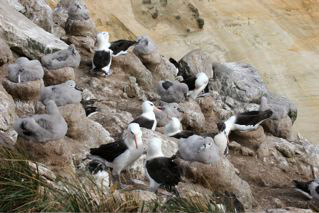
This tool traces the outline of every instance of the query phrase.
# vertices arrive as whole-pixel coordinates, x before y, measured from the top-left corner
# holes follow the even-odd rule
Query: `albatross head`
[[[140,128],[139,124],[135,123],[131,123],[130,125],[129,123],[128,129],[128,133],[129,141],[134,141],[135,143],[136,149],[138,149],[138,144],[139,146],[142,142],[142,132]],[[129,144],[130,146],[132,145],[130,144]]]
[[[162,111],[156,107],[152,102],[148,101],[144,101],[142,105],[142,109],[143,113],[152,112],[154,112],[154,110],[158,111]]]
[[[107,32],[99,32],[96,37],[96,42],[97,50],[108,49],[110,45],[109,40],[109,33]]]
[[[76,87],[76,84],[74,80],[69,80],[64,83],[64,84],[69,87],[74,88]]]
[[[157,138],[158,137],[155,137],[151,138],[149,142],[148,147],[147,153],[146,160],[149,160],[156,157],[160,157],[164,156],[161,149],[161,139]]]

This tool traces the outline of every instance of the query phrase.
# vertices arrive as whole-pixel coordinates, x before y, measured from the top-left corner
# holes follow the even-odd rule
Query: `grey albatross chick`
[[[16,120],[14,124],[14,128],[20,136],[29,140],[40,142],[45,142],[54,140],[58,140],[62,138],[66,135],[68,127],[66,123],[57,106],[53,100],[46,101],[47,114],[36,114],[30,117],[20,118]]]
[[[121,171],[125,169],[131,165],[143,154],[144,148],[142,140],[142,132],[139,125],[136,123],[129,124],[127,132],[123,139],[121,139],[112,143],[104,144],[97,148],[90,148],[90,155],[86,157],[93,160],[102,161],[108,167],[112,168],[112,177],[114,184],[117,180],[120,184],[121,188],[125,187],[120,180],[120,175]],[[93,171],[96,169],[92,168],[90,169]]]
[[[293,181],[295,185],[295,190],[301,193],[305,196],[311,200],[311,199],[318,200],[319,202],[319,180],[317,179],[316,179],[306,182],[299,181],[295,180]]]
[[[178,151],[182,159],[189,161],[196,161],[201,162],[207,164],[215,163],[219,161],[221,157],[221,154],[219,149],[212,138],[210,137],[204,137],[197,135],[193,135],[187,138],[181,138],[179,141],[178,147]]]
[[[153,192],[157,191],[158,187],[162,185],[175,193],[178,191],[171,188],[175,187],[181,180],[180,170],[177,165],[174,161],[175,156],[169,157],[165,157],[162,152],[161,145],[161,140],[158,138],[152,138],[149,143],[146,157],[146,161],[145,165],[146,169],[145,172],[147,177],[149,181],[149,190]]]
[[[127,54],[127,50],[132,46],[136,44],[138,42],[134,41],[121,39],[122,40],[119,40],[111,42],[111,44],[109,48],[113,52],[112,55],[113,57],[117,57],[118,56]]]
[[[228,133],[229,132],[233,130],[246,131],[252,131],[257,129],[264,120],[268,119],[272,116],[273,112],[270,110],[266,110],[264,111],[251,111],[235,114],[237,115],[232,116],[225,122]]]
[[[29,59],[25,57],[21,57],[17,59],[15,64],[12,64],[8,65],[8,79],[13,82],[18,83],[33,81],[42,79],[44,75],[44,72],[41,63],[37,60],[29,60]]]
[[[138,123],[140,126],[141,127],[153,130],[154,131],[157,125],[157,121],[155,115],[154,110],[160,111],[152,102],[148,101],[144,101],[142,105],[142,109],[143,113],[138,117],[131,122],[132,123]]]
[[[171,81],[165,80],[167,81],[160,81],[157,87],[157,92],[160,96],[162,101],[169,103],[179,103],[185,101],[187,97],[187,95],[189,91],[188,87],[186,84],[175,81]]]
[[[109,41],[109,34],[106,32],[101,32],[97,34],[96,43],[96,47],[92,62],[92,72],[96,74],[101,73],[105,75],[106,76],[111,74],[111,68],[110,70],[112,59],[112,50],[109,49],[110,45]]]
[[[69,80],[61,84],[45,87],[41,89],[40,96],[40,101],[45,104],[48,100],[54,100],[58,107],[59,106],[63,106],[69,104],[80,103],[80,102],[82,98],[81,91],[80,91],[76,88],[76,84],[74,80]]]
[[[194,132],[186,130],[183,130],[182,125],[178,118],[174,117],[172,117],[170,122],[165,125],[164,130],[164,134],[170,137],[173,137],[178,139],[183,138],[187,138],[195,134]]]

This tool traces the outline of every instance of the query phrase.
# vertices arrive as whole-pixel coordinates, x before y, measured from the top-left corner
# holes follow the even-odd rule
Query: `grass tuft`
[[[41,175],[39,165],[31,166],[30,161],[21,153],[15,150],[0,147],[0,157],[1,161],[0,168],[0,212],[44,212],[104,212],[225,212],[224,208],[214,202],[212,197],[205,199],[197,197],[179,198],[172,198],[163,203],[158,200],[147,202],[143,201],[129,193],[117,194],[109,194],[97,185],[94,179],[90,176],[80,177],[76,176],[71,180],[61,178],[57,178],[53,181]],[[228,208],[226,212],[232,212]]]

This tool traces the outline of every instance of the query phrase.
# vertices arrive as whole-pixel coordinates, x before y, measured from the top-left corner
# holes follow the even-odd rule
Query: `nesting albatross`
[[[215,163],[219,161],[221,156],[220,153],[219,149],[212,138],[210,137],[205,137],[205,138],[198,135],[194,135],[185,139],[181,138],[178,145],[178,151],[182,159],[189,161],[196,161],[208,164],[213,163]]]
[[[118,181],[123,189],[124,185],[120,182],[120,174],[122,170],[123,170],[135,162],[143,153],[144,149],[142,141],[142,132],[139,125],[135,123],[129,124],[127,133],[123,139],[117,141],[112,143],[104,144],[97,148],[91,148],[90,151],[89,159],[95,159],[101,161],[108,167],[112,168],[113,182]]]
[[[40,142],[45,142],[53,140],[58,140],[62,138],[66,135],[68,129],[67,125],[57,106],[53,100],[46,101],[47,114],[36,114],[30,117],[20,118],[16,120],[14,124],[14,128],[19,135],[29,140]]]
[[[141,127],[153,130],[155,130],[155,129],[157,125],[157,121],[155,115],[154,110],[156,110],[160,111],[152,102],[148,101],[144,101],[142,105],[142,109],[143,113],[138,117],[131,122],[132,123],[138,123],[140,126]]]
[[[8,67],[8,79],[13,82],[18,83],[33,81],[42,79],[44,75],[44,72],[41,63],[37,60],[30,60],[25,57],[21,57],[17,59],[15,64],[10,64]]]
[[[166,80],[167,81],[160,81],[157,87],[157,93],[161,96],[161,100],[168,103],[174,103],[172,102],[179,103],[185,101],[186,98],[189,91],[188,87],[186,84],[174,81],[170,81]]]
[[[63,106],[67,104],[77,103],[81,103],[80,102],[82,98],[81,91],[77,90],[76,88],[76,84],[73,80],[69,80],[61,84],[45,87],[41,89],[40,97],[40,101],[45,104],[48,100],[54,100],[58,107],[59,106]]]

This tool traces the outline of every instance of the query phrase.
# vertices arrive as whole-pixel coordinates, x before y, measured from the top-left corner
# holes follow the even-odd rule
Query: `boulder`
[[[215,89],[223,96],[228,96],[236,100],[242,102],[251,103],[259,103],[262,96],[268,93],[267,89],[256,69],[250,65],[246,64],[234,63],[216,64],[213,65],[214,74],[215,74],[213,85]]]
[[[38,80],[20,83],[15,83],[7,79],[4,79],[2,83],[3,83],[3,86],[6,90],[15,100],[30,101],[34,101],[39,99],[40,95],[40,91],[41,89],[44,85],[43,80]]]
[[[89,19],[87,20],[75,20],[68,18],[65,29],[67,35],[77,36],[81,36],[83,37],[87,36],[94,37],[96,33],[95,30],[95,25],[93,21]]]
[[[240,131],[232,131],[230,137],[231,139],[236,141],[243,146],[256,150],[258,149],[260,145],[266,141],[266,136],[262,127],[261,126],[256,129],[257,130],[251,131],[246,131],[248,132]]]
[[[291,137],[291,132],[293,124],[290,118],[290,117],[287,116],[283,118],[278,120],[274,119],[271,118],[263,122],[262,125],[264,127],[265,131],[270,133],[275,136],[287,139]]]
[[[91,65],[93,56],[94,56],[94,52],[95,38],[87,36],[76,36],[70,35],[67,40],[67,42],[75,45],[81,56],[81,62],[83,62],[89,65]]]
[[[101,109],[101,112],[100,112],[89,117],[99,123],[108,131],[109,131],[112,136],[112,137],[116,137],[120,136],[125,129],[127,129],[128,124],[133,120],[133,119],[132,115],[128,112],[111,110],[107,110]]]
[[[53,70],[49,70],[45,68],[44,69],[44,74],[43,81],[44,79],[45,86],[55,85],[63,83],[67,81],[68,80],[75,80],[75,76],[74,69],[70,67],[66,67],[62,68]]]
[[[53,35],[47,32],[40,27],[35,24],[6,3],[5,1],[0,4],[0,34],[4,35],[4,39],[11,49],[18,53],[26,56],[30,58],[39,58],[46,54],[51,53],[55,51],[68,48],[67,45]]]
[[[262,124],[266,131],[269,132],[275,136],[285,138],[290,138],[293,124],[297,117],[297,108],[294,103],[287,99],[288,98],[282,97],[271,93],[266,96],[262,97],[260,105],[260,109],[262,110],[266,110],[270,109],[274,112],[270,119],[267,120]]]
[[[189,100],[188,102],[180,103],[180,109],[183,113],[183,117],[181,122],[185,128],[186,129],[191,129],[194,131],[202,131],[204,127],[205,123],[205,118],[198,103],[197,102],[193,100]]]
[[[209,79],[214,77],[214,71],[212,68],[213,62],[209,55],[203,51],[199,49],[195,49],[188,53],[180,59],[179,63],[180,69],[179,68],[180,72],[179,75],[183,76],[184,80],[185,79],[189,77],[196,76],[196,74],[200,72],[204,72],[208,77]]]
[[[31,141],[26,140],[19,136],[17,142],[15,145],[16,148],[22,152],[25,153],[29,160],[33,160],[37,162],[45,164],[50,169],[60,175],[64,176],[64,177],[73,172],[75,172],[75,169],[73,165],[72,156],[75,152],[76,154],[78,150],[73,150],[71,146],[72,143],[78,143],[66,137],[57,141],[51,141],[47,143],[38,143]]]
[[[11,6],[15,8],[16,10],[17,11],[21,13],[23,13],[27,10],[26,9],[19,1],[20,0],[3,0],[6,2]]]
[[[127,95],[127,97],[132,98],[138,97],[141,100],[146,100],[146,98],[143,90],[140,89],[136,81],[137,81],[135,77],[129,76],[128,83],[124,88],[124,91]]]
[[[168,59],[162,56],[160,58],[160,63],[155,65],[149,64],[148,66],[146,63],[146,66],[152,73],[155,80],[164,80],[162,79],[169,80],[174,80],[176,75],[176,70],[175,66],[171,63],[170,63]]]
[[[211,190],[223,192],[228,191],[226,192],[234,193],[237,198],[244,206],[245,210],[248,210],[252,208],[253,199],[252,192],[248,183],[240,178],[236,173],[236,170],[232,164],[225,158],[221,158],[219,162],[214,164],[205,164],[198,162],[191,162],[183,160],[178,158],[175,161],[181,168],[185,177],[189,179],[193,182],[201,185]]]
[[[83,121],[86,119],[85,111],[80,103],[77,104],[68,104],[64,106],[59,107],[59,109],[66,122],[68,126],[67,136],[76,140],[83,139],[85,139],[87,135],[86,131],[86,122]]]
[[[287,98],[277,95],[273,93],[269,93],[261,99],[260,107],[262,111],[263,110],[272,109],[273,113],[272,119],[274,119],[278,120],[288,116],[291,120],[293,124],[297,118],[297,108],[295,104],[290,100]]]
[[[205,118],[205,122],[204,129],[205,132],[213,133],[217,133],[218,132],[217,123],[220,121],[218,113],[215,112],[215,107],[214,103],[215,101],[213,97],[209,96],[204,96],[206,97],[196,99],[197,103],[198,103]]]
[[[67,67],[77,68],[80,65],[81,57],[80,55],[73,44],[71,44],[67,49],[61,50],[51,54],[46,55],[41,58],[41,62],[43,66],[50,70],[54,70]]]
[[[19,0],[20,3],[24,6],[25,10],[25,12],[23,12],[24,15],[36,24],[48,32],[52,33],[53,31],[53,24],[54,26],[53,19],[53,14],[52,10],[45,0]]]
[[[153,78],[152,74],[143,64],[136,55],[129,52],[127,55],[117,56],[119,57],[114,57],[112,60],[112,69],[115,73],[117,69],[121,69],[124,72],[130,75],[135,77],[139,86],[143,89],[147,91],[152,91],[154,87],[153,86]]]
[[[1,37],[0,39],[0,66],[2,66],[4,64],[8,63],[13,60],[13,56],[9,46],[6,43]]]
[[[13,148],[15,144],[16,141],[11,138],[7,133],[0,131],[0,147],[2,147]]]
[[[0,84],[0,131],[7,131],[12,128],[13,122],[16,115],[15,114],[15,104],[11,96],[9,95],[8,94]]]
[[[166,80],[174,80],[176,75],[176,70],[175,66],[171,63],[165,57],[161,56],[154,43],[151,39],[146,36],[142,36],[137,38],[138,43],[136,45],[133,51],[135,55],[137,55],[141,61],[147,68],[147,69],[151,71],[155,80],[158,81],[165,79]]]

